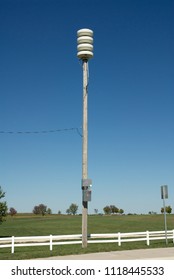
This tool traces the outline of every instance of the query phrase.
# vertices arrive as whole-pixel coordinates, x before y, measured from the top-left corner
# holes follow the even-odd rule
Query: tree
[[[119,212],[119,209],[114,205],[110,205],[110,209],[112,214],[115,214]]]
[[[119,213],[122,214],[124,213],[124,210],[123,209],[119,209]]]
[[[33,212],[33,213],[37,215],[37,214],[41,214],[43,216],[46,214],[47,210],[47,206],[43,204],[39,204],[39,205],[34,207]]]
[[[38,214],[40,214],[39,207],[38,206],[34,206],[33,211],[33,213],[37,215]]]
[[[105,206],[103,209],[103,210],[106,215],[111,214],[111,210],[110,206]]]
[[[47,210],[47,214],[51,215],[52,213],[52,212],[51,208],[48,208]]]
[[[67,214],[71,214],[75,215],[76,214],[78,210],[78,206],[76,204],[72,203],[68,209],[66,211]]]
[[[171,214],[172,210],[171,206],[167,206],[166,208],[166,212],[169,214]]]
[[[12,207],[11,207],[9,211],[9,214],[12,216],[16,215],[17,213],[16,209]]]
[[[47,206],[43,204],[39,204],[39,206],[38,206],[40,211],[40,215],[41,213],[43,217],[46,213],[47,211]]]
[[[98,214],[98,209],[94,209],[95,214]]]
[[[2,223],[4,221],[7,214],[8,209],[7,204],[5,201],[4,202],[0,202],[0,223]],[[4,193],[2,189],[0,185],[0,199],[4,198],[5,196],[5,191]]]
[[[70,215],[70,210],[69,207],[66,211],[67,215]]]
[[[165,209],[166,213],[171,214],[172,210],[171,206],[166,206]],[[164,213],[164,207],[161,208],[161,213]]]
[[[123,214],[124,212],[124,210],[122,209],[120,209],[114,205],[110,205],[109,207],[108,205],[104,207],[103,210],[106,215],[113,214],[117,214],[118,213]]]

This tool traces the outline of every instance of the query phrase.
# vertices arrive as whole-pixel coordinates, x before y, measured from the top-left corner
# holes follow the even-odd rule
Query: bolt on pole
[[[90,189],[91,185],[91,181],[88,177],[88,60],[93,57],[93,31],[89,29],[80,29],[77,33],[77,54],[78,58],[82,60],[83,68],[83,130],[82,157],[82,247],[85,248],[87,247],[88,230],[87,226],[88,208],[88,203],[91,199],[91,193]]]

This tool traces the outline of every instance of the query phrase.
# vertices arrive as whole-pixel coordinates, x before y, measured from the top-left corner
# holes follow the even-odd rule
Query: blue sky
[[[173,53],[174,43],[173,34],[174,20],[173,15],[174,1],[168,0],[73,0],[0,0],[0,112],[0,184],[6,193],[6,199],[9,207],[13,207],[19,212],[31,212],[34,206],[43,202],[56,213],[60,210],[63,214],[72,202],[79,205],[79,213],[81,213],[82,139],[76,130],[34,134],[16,133],[11,134],[3,132],[47,131],[70,128],[78,128],[81,132],[82,120],[82,67],[76,56],[76,32],[82,28],[91,28],[94,32],[94,58],[89,61],[89,144],[88,177],[93,179],[92,200],[89,204],[89,213],[94,213],[95,208],[101,212],[104,206],[113,204],[127,213],[146,213],[154,211],[159,213],[163,205],[160,195],[160,185],[168,184],[169,198],[165,203],[174,209],[174,109],[174,57]]]

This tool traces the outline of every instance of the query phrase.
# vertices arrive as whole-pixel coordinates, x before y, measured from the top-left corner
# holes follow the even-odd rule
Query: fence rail
[[[15,237],[14,236],[10,237],[0,238],[0,248],[11,248],[11,253],[15,253],[14,252],[15,247],[36,246],[49,246],[51,251],[54,245],[82,244],[82,234],[75,234],[73,235],[60,235],[38,236]],[[122,243],[127,242],[146,241],[146,245],[148,246],[150,245],[150,241],[155,240],[171,239],[174,244],[174,230],[168,230],[167,232],[163,231],[148,231],[142,232],[120,233],[122,232],[106,234],[105,233],[101,234],[90,234],[88,237],[88,243],[118,243],[118,246],[121,246]]]

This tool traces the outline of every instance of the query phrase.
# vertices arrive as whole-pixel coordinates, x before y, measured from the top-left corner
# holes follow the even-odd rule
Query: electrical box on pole
[[[86,189],[88,190],[83,190],[82,193],[82,199],[84,202],[88,202],[91,201],[91,190]]]
[[[92,191],[91,190],[92,184],[92,180],[90,179],[82,179],[82,200],[83,202],[87,202],[91,201],[91,195]]]

